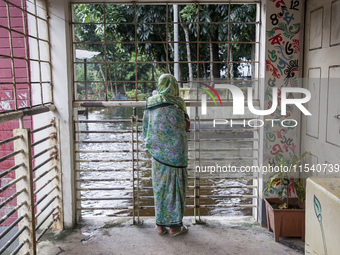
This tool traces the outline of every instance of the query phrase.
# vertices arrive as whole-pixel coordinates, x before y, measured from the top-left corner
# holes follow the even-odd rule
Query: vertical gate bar
[[[132,195],[133,213],[133,223],[135,226],[135,199],[135,173],[134,156],[134,120],[135,106],[133,109],[133,114],[131,117],[131,140],[132,162]]]
[[[197,200],[196,198],[198,190],[197,189],[197,182],[198,184],[196,177],[197,177],[196,173],[197,159],[196,155],[197,153],[196,147],[197,139],[197,121],[196,117],[198,116],[198,106],[196,106],[195,108],[195,112],[194,131],[194,163],[195,161],[194,168],[194,222],[196,225],[197,219]],[[200,72],[199,71],[199,56],[200,36],[199,38],[200,28],[199,26],[200,22],[200,4],[198,3],[196,4],[197,12],[197,78],[199,79]],[[197,86],[196,93],[196,99],[198,103],[198,95],[199,91]],[[191,84],[190,88],[192,86],[192,82]]]
[[[103,3],[103,10],[104,22],[103,27],[104,25],[104,49],[105,67],[105,75],[104,79],[105,83],[105,101],[108,101],[108,79],[107,62],[108,62],[107,55],[107,47],[106,30],[106,5],[107,4]],[[100,63],[99,65],[101,65]]]
[[[134,15],[135,35],[134,33],[135,39],[135,91],[136,89],[135,96],[135,100],[138,101],[138,64],[137,66],[138,58],[138,51],[137,28],[137,6],[135,1],[134,4]],[[124,85],[125,87],[125,82]]]
[[[17,95],[16,80],[15,69],[14,60],[13,41],[12,35],[11,24],[10,15],[9,6],[8,2],[5,1],[6,5],[7,18],[8,28],[9,43],[10,49],[11,67],[12,76],[13,76],[12,82],[13,86],[14,107],[15,111],[16,110],[18,109],[17,100]]]
[[[54,118],[52,121],[54,129],[54,131],[56,134],[55,138],[50,140],[51,146],[55,146],[56,150],[56,151],[51,153],[56,153],[57,155],[51,162],[52,166],[55,165],[55,173],[57,176],[56,180],[57,190],[56,189],[57,194],[56,205],[58,208],[58,216],[57,220],[53,223],[53,227],[52,225],[53,230],[62,230],[63,228],[63,206],[62,185],[61,171],[60,160],[61,157],[60,152],[60,123],[59,119]],[[54,217],[56,215],[53,215],[53,219]]]
[[[139,164],[139,158],[138,154],[139,154],[138,150],[139,145],[138,140],[138,117],[136,114],[136,112],[134,112],[135,119],[136,137],[136,158],[137,162],[136,162],[137,180],[137,224],[140,224],[140,200],[139,202],[140,193],[139,195],[140,189],[140,181]]]
[[[227,80],[230,80],[231,76],[231,72],[233,71],[231,67],[232,63],[230,63],[230,55],[232,48],[231,50],[232,44],[229,42],[231,41],[230,32],[231,30],[230,19],[231,5],[229,1],[228,8],[228,37],[227,42],[228,40],[228,45],[227,62]],[[229,97],[228,98],[229,100]]]
[[[196,221],[196,202],[197,184],[196,175],[197,161],[196,152],[197,154],[196,145],[196,134],[197,130],[196,123],[196,117],[198,113],[198,106],[196,106],[195,109],[194,127],[194,163],[194,215],[193,222],[195,225]],[[196,89],[196,99],[198,103],[198,86]]]
[[[49,90],[50,94],[50,99],[52,104],[54,102],[53,97],[53,87],[52,78],[53,74],[51,64],[51,58],[52,60],[51,51],[51,44],[50,37],[51,39],[50,32],[50,23],[49,8],[49,4],[47,0],[45,0],[44,3],[46,11],[46,18],[47,34],[47,38],[49,46],[48,54],[49,56],[49,66],[50,84]]]
[[[166,50],[166,72],[169,73],[170,73],[169,56],[168,57],[169,44],[169,39],[168,32],[169,34],[169,29],[168,25],[169,27],[168,12],[168,3],[166,3],[166,37],[165,42],[166,48],[165,46]],[[171,41],[171,38],[170,39]]]
[[[43,92],[42,75],[42,69],[41,64],[42,66],[41,59],[40,49],[39,34],[38,17],[37,0],[34,0],[35,14],[35,24],[37,36],[37,54],[39,66],[38,71],[39,69],[39,78],[40,90],[41,104],[44,104]]]
[[[23,152],[15,156],[15,164],[18,165],[23,163],[25,164],[16,170],[16,178],[21,178],[19,177],[25,176],[25,178],[18,182],[16,185],[17,190],[25,189],[25,192],[21,193],[17,198],[17,204],[24,202],[26,203],[18,209],[18,217],[24,216],[24,219],[20,221],[18,225],[19,229],[26,227],[25,231],[19,236],[19,243],[23,242],[27,239],[28,240],[20,251],[20,255],[27,251],[32,255],[36,255],[36,243],[35,220],[33,185],[32,158],[31,151],[31,138],[29,129],[13,129],[13,136],[21,136],[23,137],[14,141],[14,151],[23,150]]]
[[[76,208],[81,208],[81,201],[77,198],[81,198],[81,193],[78,188],[81,188],[81,182],[77,182],[78,179],[80,179],[80,172],[75,171],[74,176],[74,184],[76,188],[74,195],[74,200],[76,203]],[[75,132],[80,130],[80,124],[75,121],[79,119],[79,117],[77,111],[77,109],[74,109],[73,126],[73,140],[75,141],[79,141],[80,134],[79,134]],[[81,169],[80,167],[80,163],[76,161],[80,158],[80,153],[76,153],[77,149],[78,151],[81,144],[75,143],[73,154],[75,158],[74,163],[75,170],[76,169]],[[76,210],[76,224],[78,224],[82,214],[83,209],[80,210]],[[88,116],[86,116],[86,119],[88,119]],[[89,124],[84,124],[87,125]]]
[[[32,107],[32,100],[31,87],[31,83],[30,66],[29,56],[28,47],[28,41],[27,30],[28,26],[26,25],[26,21],[25,17],[28,14],[24,15],[24,13],[23,13],[22,17],[24,32],[23,30],[24,35],[24,39],[25,55],[26,68],[27,72],[26,71],[27,81],[28,93],[29,107]],[[26,9],[24,5],[24,0],[21,0],[21,7],[23,10]],[[25,2],[26,4],[26,1]]]
[[[200,172],[198,172],[198,181],[197,185],[198,185],[197,189],[198,201],[197,200],[198,206],[197,210],[198,218],[198,223],[201,223],[200,206]],[[200,144],[200,118],[197,114],[198,126],[198,132],[197,130],[198,138],[198,158],[199,166],[201,166],[201,163],[200,158],[201,160],[200,153],[201,149]]]

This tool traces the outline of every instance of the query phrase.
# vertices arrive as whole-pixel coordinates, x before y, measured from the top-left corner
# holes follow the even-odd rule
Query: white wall
[[[57,110],[49,115],[51,118],[55,117],[60,120],[60,153],[62,176],[63,198],[63,206],[64,228],[72,228],[75,224],[75,200],[74,169],[73,160],[74,156],[73,145],[72,103],[73,92],[72,89],[72,50],[71,46],[72,44],[69,19],[69,11],[70,9],[69,2],[65,0],[59,0],[57,1],[49,0],[50,32],[51,52],[52,74],[53,96],[55,106]],[[44,119],[37,116],[34,119],[34,124],[36,127],[43,126],[38,123],[43,123]]]

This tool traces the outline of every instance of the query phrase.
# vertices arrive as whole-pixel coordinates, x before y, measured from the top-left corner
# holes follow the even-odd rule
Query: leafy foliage
[[[278,186],[279,191],[278,192],[279,198],[282,200],[289,197],[289,193],[288,190],[290,186],[294,187],[298,198],[302,203],[305,199],[305,190],[303,186],[300,181],[294,179],[289,177],[290,174],[296,171],[297,168],[301,162],[310,152],[304,152],[301,157],[294,155],[289,158],[291,159],[286,160],[281,153],[276,154],[275,159],[277,165],[280,169],[280,171],[276,171],[271,177],[268,183],[267,188],[269,190]]]
[[[127,95],[129,91],[138,91],[149,96],[154,89],[159,75],[165,72],[173,73],[173,65],[166,66],[165,61],[174,59],[174,45],[166,41],[174,41],[173,8],[170,4],[167,12],[167,5],[102,4],[73,4],[73,13],[75,45],[76,49],[100,52],[98,55],[88,60],[89,63],[99,62],[104,64],[76,64],[76,81],[84,81],[84,69],[87,68],[87,81],[107,81],[109,94],[101,95],[108,99],[113,98],[115,94],[120,93]],[[238,22],[254,22],[256,18],[256,4],[239,4],[235,5],[221,4],[212,4],[200,5],[199,11],[196,4],[180,5],[179,12],[180,18],[188,27],[190,41],[196,42],[198,37],[202,43],[199,49],[199,61],[219,61],[224,62],[211,65],[207,63],[196,64],[198,56],[196,43],[190,43],[189,50],[184,44],[180,44],[179,51],[180,61],[188,61],[187,54],[190,50],[192,65],[180,64],[181,80],[189,80],[189,68],[193,68],[193,78],[208,78],[212,76],[211,69],[213,65],[214,78],[226,78],[231,73],[235,76],[239,76],[239,62],[229,66],[228,61],[251,61],[255,51],[254,44],[243,44],[211,43],[212,51],[210,51],[208,42],[230,41],[235,42],[252,42],[255,38],[255,24],[237,24],[229,25],[216,23],[229,21]],[[89,99],[95,99],[93,94],[101,85],[95,83],[89,83],[90,87]],[[186,38],[183,29],[179,29],[179,41],[185,42]],[[150,83],[139,84],[137,89],[133,81],[150,81]],[[79,82],[77,92],[81,95],[84,85]],[[147,63],[137,65],[137,73],[134,61]],[[197,22],[199,17],[201,23],[198,30]],[[134,40],[137,34],[137,46]],[[201,76],[197,77],[198,69]],[[127,96],[132,99],[137,96]],[[170,23],[167,28],[166,21]],[[82,44],[76,42],[86,42]],[[123,81],[119,83],[115,81]]]

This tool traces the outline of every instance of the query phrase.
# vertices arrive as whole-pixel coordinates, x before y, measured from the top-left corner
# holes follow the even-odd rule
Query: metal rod
[[[105,171],[110,172],[115,172],[119,171],[118,172],[122,171],[122,172],[126,171],[130,172],[128,171],[133,171],[132,168],[127,168],[125,169],[77,169],[74,171],[79,172],[107,172]],[[141,168],[138,170],[143,171],[149,171],[152,169],[150,168]]]
[[[8,226],[7,227],[3,232],[1,232],[0,236],[0,240],[14,227],[25,217],[23,216],[21,216],[19,217]]]
[[[54,196],[50,201],[48,201],[46,205],[40,209],[40,211],[35,215],[35,219],[37,219],[48,207],[58,196]]]
[[[34,192],[34,196],[35,195],[38,193],[50,183],[55,179],[57,178],[58,179],[57,175],[47,181],[46,183]]]
[[[217,158],[202,158],[201,156],[200,160],[205,161],[209,161],[214,160],[218,161],[225,160],[256,160],[259,158],[255,157],[233,157]],[[189,158],[189,160],[194,160],[194,158]]]
[[[96,123],[94,124],[101,123],[118,123],[127,122],[131,122],[131,120],[127,119],[121,119],[119,120],[75,120],[74,123]]]
[[[83,162],[81,163],[88,162],[132,162],[132,159],[125,159],[117,160],[119,159],[115,160],[115,159],[110,160],[106,160],[102,159],[104,160],[74,160],[77,162]],[[148,162],[151,160],[147,159],[141,159],[139,161],[144,162]]]
[[[76,188],[77,191],[91,191],[106,190],[127,190],[132,191],[133,189],[132,185],[131,187],[115,187],[109,188],[105,187],[99,188]],[[152,188],[151,186],[150,188]]]
[[[240,188],[245,189],[243,188],[251,189],[255,189],[258,187],[255,185],[216,185],[214,186],[199,186],[199,189],[209,189],[207,190],[214,189],[223,189],[236,188]],[[188,189],[193,189],[196,187],[192,186],[189,186]]]
[[[0,141],[0,146],[1,146],[7,143],[14,141],[18,139],[21,139],[22,137],[22,135],[16,135],[18,136],[14,136],[10,138]]]
[[[26,243],[28,242],[28,239],[27,239],[23,241],[12,251],[13,252],[9,255],[14,255],[18,253],[19,251],[25,244]]]
[[[20,163],[22,164],[16,165],[14,166],[9,169],[4,171],[0,173],[0,178],[1,178],[6,175],[19,168],[20,167],[24,166],[24,163]]]
[[[106,134],[117,133],[131,133],[131,130],[118,130],[110,131],[104,130],[106,131],[102,130],[104,131],[75,131],[75,133],[82,133],[86,134],[97,133],[102,133]],[[143,131],[139,130],[137,132],[141,133]]]
[[[36,129],[30,131],[31,134],[33,134],[37,132],[41,131],[50,127],[54,126],[54,124],[52,123],[47,125],[46,125]]]
[[[0,188],[0,193],[4,191],[21,180],[27,177],[23,176],[22,176],[18,178],[13,180],[6,185]]]
[[[45,216],[45,218],[35,227],[35,231],[37,231],[42,225],[51,215],[58,207],[59,206],[55,207]]]
[[[30,108],[28,107],[21,110],[12,111],[8,111],[0,113],[0,123],[8,122],[9,121],[18,119],[22,117],[32,116],[37,114],[44,113],[46,112],[55,110],[55,106],[51,104],[47,103],[46,105],[42,105],[36,106]],[[1,54],[0,56],[1,58]]]
[[[117,140],[113,141],[75,141],[75,143],[82,144],[97,143],[129,143],[132,141],[128,140],[115,141]],[[134,140],[133,142],[135,142]]]
[[[11,158],[18,154],[23,152],[23,150],[18,150],[20,151],[15,151],[5,156],[0,158],[0,162],[2,162]]]
[[[36,202],[35,201],[34,207],[35,207],[41,203],[47,196],[48,198],[48,194],[49,195],[58,187],[56,186],[52,188],[49,192],[44,195]]]
[[[77,210],[92,210],[90,211],[97,210],[127,210],[131,209],[132,211],[133,207],[134,206],[130,206],[128,207],[77,207]]]
[[[49,135],[49,136],[35,142],[31,144],[31,147],[33,147],[37,145],[50,139],[55,137],[55,134],[53,134]]]
[[[46,232],[53,224],[59,217],[59,215],[56,215],[48,225],[39,235],[36,240],[37,241],[39,241],[41,238]]]
[[[32,169],[33,173],[34,172],[41,167],[52,160],[57,156],[55,155],[53,155],[53,156],[43,162],[37,166]]]
[[[0,224],[1,224],[13,214],[22,206],[28,202],[25,202],[27,201],[23,202],[20,204],[16,206],[9,212],[0,219]]]
[[[13,89],[14,105],[14,109],[16,110],[18,109],[17,100],[18,99],[17,94],[16,81],[15,68],[14,61],[13,40],[11,30],[11,21],[10,17],[9,6],[8,2],[5,1],[6,4],[7,20],[8,27],[7,28],[1,25],[0,26],[8,30],[10,54],[11,62],[11,68],[13,84]]]
[[[48,173],[52,170],[56,168],[56,165],[53,166],[49,169],[45,171],[40,175],[33,180],[33,183],[37,182],[39,180]]]
[[[33,16],[37,16],[37,18],[42,19],[40,20],[45,21],[47,20],[43,18],[39,16],[38,16],[35,14],[21,7],[10,1],[6,0],[4,1],[16,8],[20,10],[21,10],[22,14],[23,13],[29,14]]]
[[[90,201],[92,200],[96,201],[111,200],[130,200],[134,198],[132,197],[112,197],[96,198],[90,198],[84,197],[86,198],[77,198],[77,200],[82,201]]]
[[[15,198],[27,189],[24,188],[19,191],[15,193],[9,197],[4,201],[0,204],[0,209],[4,207],[4,206]]]
[[[259,24],[259,22],[258,21],[252,22],[242,22],[230,21],[232,22],[226,21],[215,21],[217,22],[212,21],[208,22],[200,21],[199,24],[251,24]],[[87,23],[79,22],[71,22],[72,25],[100,25],[104,23],[92,22],[85,22]],[[120,25],[133,25],[136,23],[132,22],[108,22],[105,24],[110,25],[115,25],[113,24]],[[138,25],[148,24],[151,25],[166,25],[166,22],[137,22]],[[197,21],[189,22],[191,21],[179,22],[173,21],[170,23],[175,24],[197,24]],[[176,41],[178,40],[171,41],[170,39],[169,43],[184,43],[186,42]],[[152,43],[155,41],[139,41],[137,42],[144,43]],[[87,42],[72,42],[75,44],[91,43],[86,41]],[[121,42],[106,42],[106,44],[110,44],[119,43]],[[92,42],[95,44],[105,44],[102,42]],[[197,41],[189,41],[189,43],[197,43]],[[128,42],[124,42],[127,43],[133,44],[135,43]],[[178,3],[174,3],[174,5],[176,5],[180,2],[176,2]],[[220,3],[226,3],[221,1],[220,1]],[[217,42],[211,41],[214,43],[219,43]],[[213,4],[217,2],[211,2]],[[159,42],[157,43],[161,43],[163,42]],[[255,2],[250,2],[253,3]]]
[[[133,181],[133,178],[106,178],[102,179],[98,178],[94,179],[90,178],[92,179],[77,179],[76,182],[80,182],[95,181]],[[145,178],[140,178],[140,180],[152,180],[152,178],[150,177],[143,177]]]
[[[57,149],[58,148],[54,145],[55,146],[52,146],[38,153],[33,156],[32,155],[32,159],[35,159],[47,152],[53,149]]]
[[[12,238],[8,241],[7,242],[0,250],[0,254],[1,254],[16,240],[19,236],[27,227],[25,226],[19,230]]]
[[[86,150],[88,151],[82,150],[76,150],[75,153],[123,153],[121,152],[126,153],[130,153],[133,151],[130,149],[126,149],[128,150]],[[148,150],[139,150],[139,152],[145,152]],[[136,150],[135,151],[136,153]]]
[[[253,138],[240,138],[242,139],[236,138],[225,138],[221,139],[200,139],[200,141],[210,142],[214,142],[218,141],[223,142],[250,142],[258,140],[259,139]],[[195,141],[192,139],[187,139],[190,141]]]

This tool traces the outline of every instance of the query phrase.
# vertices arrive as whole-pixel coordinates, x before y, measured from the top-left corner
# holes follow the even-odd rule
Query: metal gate
[[[136,108],[134,108],[130,119],[93,119],[95,112],[87,117],[81,117],[74,121],[75,128],[76,158],[77,208],[79,216],[96,215],[119,216],[131,216],[134,223],[140,223],[140,217],[153,215],[153,201],[150,157],[144,147],[141,135],[141,119],[136,113]],[[256,219],[257,191],[257,172],[240,172],[241,167],[257,165],[258,128],[251,128],[203,129],[204,123],[211,122],[213,119],[201,119],[197,115],[192,121],[191,128],[189,132],[189,159],[188,174],[189,184],[186,202],[186,216],[194,216],[194,222],[198,223],[202,221],[200,216],[217,215],[253,215]]]

